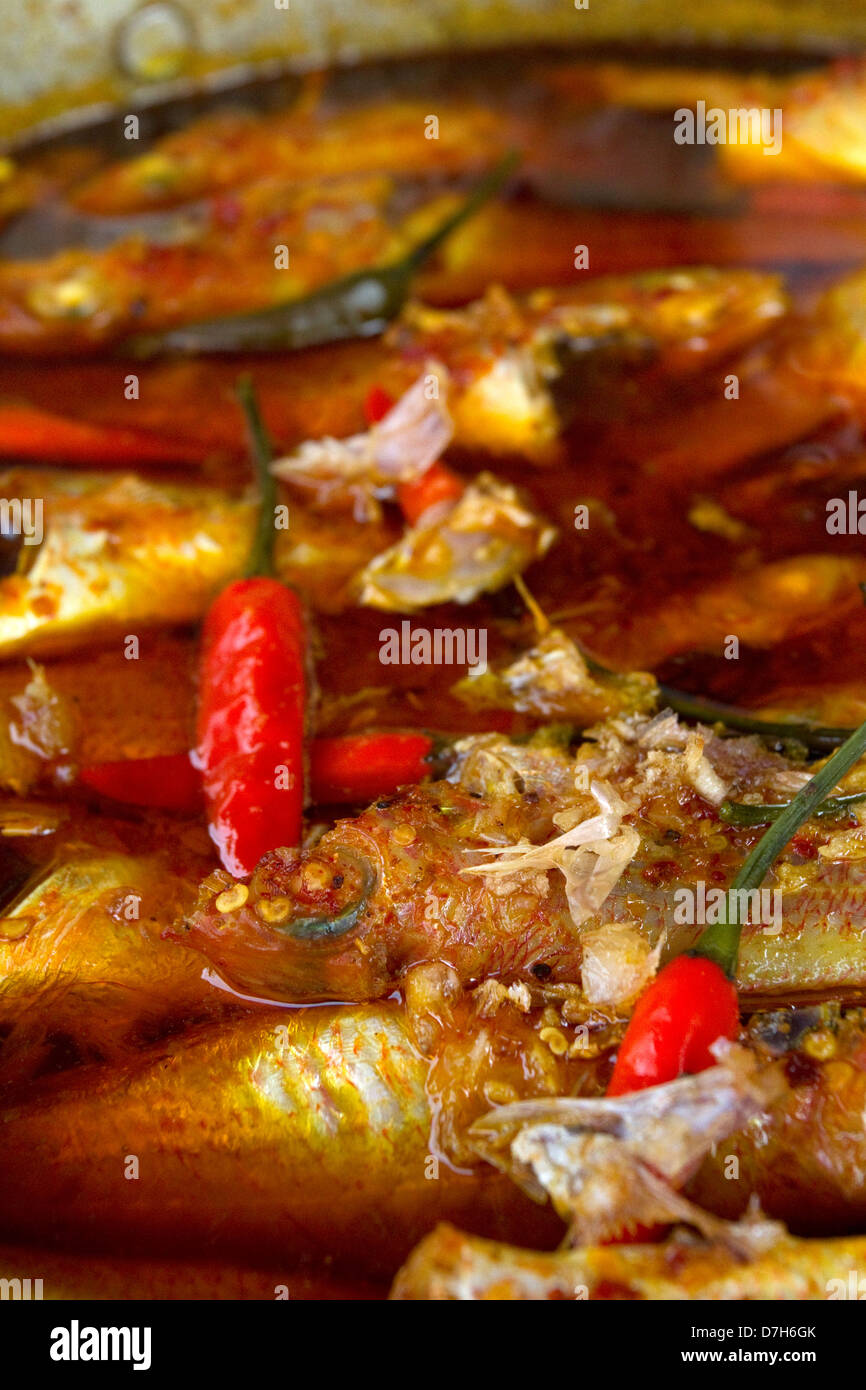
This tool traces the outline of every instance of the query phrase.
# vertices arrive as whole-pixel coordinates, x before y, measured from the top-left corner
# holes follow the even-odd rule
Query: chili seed
[[[301,876],[301,881],[303,889],[311,893],[320,892],[331,886],[333,875],[333,869],[322,861],[311,860],[304,866]]]
[[[259,900],[256,905],[256,911],[263,920],[269,923],[277,923],[286,920],[292,910],[293,900],[287,896],[277,896],[272,898]]]
[[[235,884],[230,888],[219,894],[215,901],[215,908],[221,913],[227,913],[243,907],[247,901],[249,894],[249,889],[247,885],[239,882]]]
[[[803,1051],[810,1057],[816,1060],[825,1061],[834,1056],[837,1050],[836,1040],[832,1032],[825,1028],[819,1028],[808,1033],[801,1044]]]
[[[552,1027],[545,1027],[540,1030],[539,1037],[549,1048],[555,1056],[563,1056],[568,1050],[569,1045],[566,1037],[559,1028]]]

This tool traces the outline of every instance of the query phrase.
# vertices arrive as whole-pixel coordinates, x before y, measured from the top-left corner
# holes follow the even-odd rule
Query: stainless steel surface
[[[132,108],[190,85],[224,83],[238,67],[261,62],[296,67],[350,62],[370,57],[540,41],[566,45],[617,40],[766,48],[771,45],[816,50],[866,43],[866,7],[858,0],[691,0],[535,0],[199,0],[36,0],[0,0],[0,135],[9,136],[70,109],[119,104]]]

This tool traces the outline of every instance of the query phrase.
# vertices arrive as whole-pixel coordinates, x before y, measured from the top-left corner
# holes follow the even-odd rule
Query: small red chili
[[[199,679],[197,750],[209,828],[224,867],[235,877],[247,877],[267,850],[300,844],[304,798],[304,730],[306,695],[306,635],[302,607],[296,595],[279,581],[268,577],[255,577],[231,583],[217,598],[205,619]]]
[[[79,783],[104,796],[129,805],[191,813],[200,810],[202,802],[201,774],[193,764],[187,752],[146,758],[117,760],[84,766],[79,773]]]
[[[379,733],[340,736],[315,740],[311,752],[311,783],[313,800],[319,804],[364,802],[392,792],[401,786],[420,782],[430,771],[429,759],[434,743],[428,734],[392,731]]]
[[[275,485],[269,469],[271,450],[249,381],[244,381],[238,391],[247,416],[260,488],[260,519],[247,577],[231,583],[215,600],[204,621],[199,677],[196,761],[200,767],[209,829],[224,867],[236,877],[247,877],[267,850],[300,844],[305,793],[304,737],[307,690],[307,639],[303,610],[297,595],[269,573],[273,563]]]
[[[418,732],[388,731],[327,737],[313,740],[310,749],[310,791],[312,805],[359,804],[396,791],[400,786],[416,784],[430,774],[434,740],[430,735]],[[79,771],[79,783],[107,798],[125,804],[192,814],[201,810],[203,797],[202,777],[188,753],[137,759],[116,760],[86,766]]]
[[[419,478],[397,485],[397,499],[406,520],[410,525],[414,525],[425,512],[435,504],[447,500],[457,500],[464,492],[464,484],[456,474],[440,462],[434,462]]]
[[[363,408],[365,420],[371,425],[379,422],[388,414],[395,404],[395,400],[385,389],[378,385],[373,385],[366,395]]]
[[[680,955],[664,967],[637,1002],[620,1046],[607,1095],[620,1095],[672,1080],[685,1073],[699,1072],[714,1064],[714,1057],[709,1047],[720,1038],[735,1039],[739,1029],[739,1013],[736,987],[716,962],[697,955]]]
[[[169,465],[184,462],[200,462],[205,454],[200,445],[171,440],[142,431],[121,427],[100,425],[54,414],[30,405],[0,404],[0,456],[77,464],[99,464],[120,467],[136,464]]]

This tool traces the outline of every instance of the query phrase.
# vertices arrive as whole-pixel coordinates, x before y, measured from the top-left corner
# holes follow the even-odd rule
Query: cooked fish
[[[422,1243],[398,1275],[391,1297],[463,1299],[611,1298],[747,1300],[756,1299],[845,1299],[860,1296],[859,1280],[850,1280],[866,1255],[866,1237],[798,1240],[750,1210],[758,1200],[766,1213],[790,1222],[798,1231],[826,1232],[861,1225],[866,1211],[862,1150],[866,1139],[863,1116],[866,1057],[862,1010],[839,1017],[838,1009],[828,1006],[763,1015],[753,1020],[753,1045],[763,1057],[785,1056],[785,1085],[760,1099],[765,1112],[715,1145],[685,1189],[691,1203],[668,1219],[695,1221],[694,1202],[715,1215],[739,1220],[733,1230],[707,1223],[705,1241],[674,1232],[660,1243],[599,1245],[536,1255],[467,1237],[449,1227],[441,1227]],[[568,1213],[581,1194],[572,1191],[574,1134],[568,1116],[628,1137],[639,1158],[648,1155],[664,1171],[687,1172],[715,1127],[736,1116],[739,1103],[712,1095],[706,1074],[625,1098],[632,1119],[605,1115],[615,1102],[554,1099],[507,1106],[475,1123],[482,1149],[500,1163],[515,1135],[537,1123],[539,1142],[504,1160],[517,1177],[537,1187],[539,1175]],[[678,1132],[660,1136],[676,1115],[678,1101],[665,1112],[666,1100],[687,1093],[706,1086],[705,1101]],[[619,1189],[609,1167],[595,1193],[603,1213],[613,1194],[638,1219],[633,1188]],[[599,1215],[587,1190],[588,1218]],[[564,1144],[560,1141],[558,1119],[569,1129]]]
[[[192,953],[157,936],[174,902],[152,902],[153,887],[168,882],[164,867],[117,856],[60,872],[20,902],[5,929],[22,924],[22,935],[6,937],[1,1021],[9,1036],[0,1061],[6,1084],[28,1080],[0,1110],[0,1159],[11,1183],[0,1195],[0,1220],[20,1239],[40,1241],[60,1218],[68,1236],[89,1231],[112,1246],[151,1230],[154,1246],[169,1247],[174,1213],[188,1203],[191,1229],[208,1230],[208,1212],[222,1211],[219,1240],[256,1253],[312,1249],[338,1208],[383,1250],[388,1238],[402,1249],[442,1216],[518,1240],[511,1222],[523,1223],[528,1210],[482,1182],[476,1224],[472,1181],[453,1181],[447,1163],[477,1169],[478,1141],[506,1130],[512,1114],[543,1122],[570,1106],[591,1122],[608,1104],[567,1099],[597,1093],[606,1073],[605,1054],[617,1037],[603,1011],[589,1006],[578,988],[541,982],[506,988],[494,981],[466,993],[440,963],[403,976],[404,1004],[237,1013],[244,1000],[218,989]],[[756,1015],[745,1037],[762,1064],[783,1057],[786,1081],[779,1095],[767,1095],[757,1124],[718,1085],[702,1081],[680,1085],[686,1110],[695,1086],[707,1099],[702,1123],[664,1140],[665,1117],[649,1092],[631,1116],[629,1098],[618,1103],[640,1152],[649,1152],[649,1126],[681,1182],[723,1123],[728,1134],[691,1180],[685,1194],[717,1217],[738,1219],[756,1193],[768,1214],[805,1228],[841,1226],[866,1209],[866,1131],[862,1126],[866,1064],[862,1016],[819,1008]],[[142,1182],[106,1206],[125,1153],[139,1156]],[[86,1176],[68,1213],[58,1219],[56,1195],[80,1163],[87,1147]],[[393,1184],[378,1216],[357,1214],[385,1188]],[[218,1018],[228,1008],[235,1017],[191,1028],[193,1018]],[[537,1242],[543,1223],[520,1228]],[[40,1070],[57,1073],[34,1084],[30,1078]],[[139,918],[124,911],[138,897]],[[39,1195],[19,1205],[15,1192]],[[505,1224],[493,1227],[494,1207]],[[186,1036],[173,1035],[182,1018]],[[47,1148],[53,1161],[40,1171]]]
[[[199,955],[160,940],[159,933],[187,908],[193,894],[190,880],[164,857],[90,853],[64,857],[66,861],[40,875],[5,910],[0,927],[0,1084],[9,1085],[36,1074],[55,1054],[65,1053],[68,1059],[121,1058],[136,1041],[177,1025],[177,1020],[222,1012],[231,1000],[204,980]]]
[[[219,489],[193,485],[153,483],[134,475],[67,474],[34,469],[4,472],[0,483],[5,497],[34,499],[44,507],[44,534],[41,545],[20,548],[28,567],[0,580],[0,657],[64,650],[84,640],[121,639],[156,624],[168,625],[194,621],[201,615],[211,595],[241,570],[251,541],[255,507],[249,499],[234,499]]]
[[[194,1030],[125,1066],[87,1067],[55,1079],[0,1115],[0,1219],[7,1241],[87,1241],[116,1251],[188,1250],[192,1243],[262,1261],[328,1252],[337,1264],[357,1272],[389,1272],[436,1219],[455,1219],[475,1230],[519,1240],[538,1227],[538,1209],[493,1170],[481,1180],[461,1175],[430,1150],[430,1114],[425,1087],[428,1066],[415,1047],[400,1006],[388,1004],[375,1008],[264,1012],[233,1023]]]
[[[748,1301],[757,1300],[826,1300],[836,1288],[849,1288],[849,1271],[861,1268],[866,1254],[866,1236],[831,1240],[800,1240],[782,1236],[769,1250],[746,1262],[721,1244],[699,1244],[672,1236],[661,1244],[604,1246],[542,1254],[471,1237],[443,1224],[423,1241],[396,1277],[391,1297],[398,1300],[568,1300],[607,1299]]]
[[[552,547],[557,531],[534,511],[513,486],[501,482],[486,471],[469,483],[456,503],[442,502],[427,510],[396,544],[370,561],[359,577],[359,602],[366,607],[413,614],[428,606],[452,602],[467,604],[480,595],[502,588]]]
[[[0,1280],[7,1279],[11,1298],[20,1290],[20,1296],[53,1300],[115,1301],[144,1300],[220,1301],[289,1299],[293,1302],[328,1300],[370,1300],[385,1297],[385,1289],[356,1275],[345,1277],[314,1272],[305,1267],[287,1269],[285,1260],[235,1263],[220,1257],[151,1259],[128,1255],[73,1254],[42,1247],[0,1246]],[[21,1276],[22,1267],[39,1271],[38,1276]]]
[[[804,1004],[754,1016],[749,1031],[760,1053],[783,1058],[788,1085],[785,1094],[770,1107],[761,1121],[734,1134],[707,1157],[685,1191],[694,1200],[725,1217],[740,1217],[754,1195],[769,1212],[803,1235],[864,1229],[866,1218],[866,1026],[862,1008],[841,1013],[838,1004]]]
[[[587,934],[611,922],[630,925],[651,945],[667,934],[669,946],[682,950],[693,943],[708,890],[731,881],[745,854],[741,835],[717,816],[724,797],[770,799],[786,786],[788,799],[803,782],[803,767],[766,752],[752,739],[725,740],[681,725],[672,714],[600,724],[574,758],[553,746],[522,746],[492,734],[463,739],[449,780],[411,789],[381,800],[353,819],[340,821],[305,853],[283,849],[264,857],[252,878],[243,907],[222,913],[214,887],[205,886],[180,938],[205,953],[229,982],[257,994],[280,999],[370,999],[391,993],[410,965],[427,960],[445,960],[464,982],[489,976],[531,979],[539,970],[554,981],[579,982]],[[816,820],[779,859],[763,900],[752,902],[740,954],[739,985],[746,996],[839,988],[854,995],[866,984],[866,959],[860,926],[864,888],[858,834],[840,843],[829,827]]]
[[[719,146],[719,156],[727,175],[741,181],[761,183],[778,179],[793,182],[862,182],[866,176],[866,67],[862,60],[849,59],[789,79],[776,94],[771,108],[779,111],[778,124],[784,135],[773,158],[762,158],[762,144],[750,137],[750,127],[735,131],[735,138]]]
[[[600,353],[624,374],[657,363],[662,372],[676,377],[694,371],[735,352],[768,331],[787,311],[787,299],[778,277],[751,271],[688,268],[595,279],[577,287],[538,290],[519,299],[496,287],[467,308],[443,311],[420,303],[408,305],[385,339],[391,351],[413,363],[430,357],[443,363],[452,377],[451,409],[458,443],[485,453],[522,455],[541,462],[554,456],[561,425],[552,387],[573,365]],[[582,406],[578,395],[569,407],[579,414]]]
[[[193,322],[263,309],[295,299],[355,271],[397,260],[456,205],[451,195],[438,196],[397,217],[390,210],[394,186],[387,178],[338,181],[331,185],[299,186],[279,180],[257,184],[211,206],[164,244],[148,240],[146,231],[120,239],[104,249],[65,249],[44,260],[0,261],[0,351],[40,355],[88,351],[136,334],[149,334]]]
[[[297,106],[265,116],[237,109],[215,112],[153,143],[143,155],[111,164],[80,184],[73,197],[77,207],[104,217],[177,206],[219,193],[232,194],[247,184],[275,176],[298,185],[306,180],[386,173],[471,171],[494,161],[507,148],[510,138],[507,120],[486,106],[437,98],[436,139],[428,136],[430,106],[423,100],[371,102],[339,112],[317,107],[315,90],[309,88]]]
[[[560,630],[550,628],[539,636],[530,648],[504,667],[470,674],[456,685],[455,692],[470,708],[512,709],[546,721],[567,721],[583,728],[613,715],[649,712],[657,706],[658,688],[653,676],[643,672],[633,672],[621,675],[593,670],[573,640]]]
[[[852,618],[863,606],[860,584],[866,581],[866,558],[853,554],[835,554],[828,551],[798,554],[775,560],[751,564],[692,592],[682,590],[670,595],[649,613],[638,614],[623,632],[610,635],[619,665],[628,666],[638,663],[651,668],[674,654],[694,650],[721,654],[728,635],[735,634],[741,643],[765,649],[825,628],[829,617],[841,621]]]

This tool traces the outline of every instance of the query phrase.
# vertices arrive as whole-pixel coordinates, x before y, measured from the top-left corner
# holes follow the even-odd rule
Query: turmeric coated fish
[[[862,1097],[862,1020],[857,1012],[840,1029],[840,1060],[835,1069],[816,1065],[810,1088],[824,1091],[824,1111],[797,1096],[803,1077],[789,1067],[787,1084],[777,1066],[735,1047],[719,1053],[721,1064],[697,1077],[683,1078],[618,1100],[552,1099],[506,1105],[474,1123],[479,1150],[534,1196],[549,1196],[570,1227],[564,1247],[554,1255],[502,1248],[440,1227],[416,1250],[395,1281],[392,1297],[462,1299],[616,1298],[803,1299],[848,1298],[850,1259],[863,1257],[863,1238],[796,1240],[754,1206],[759,1197],[771,1212],[788,1211],[803,1226],[803,1205],[811,1206],[816,1176],[809,1156],[812,1127],[819,1127],[818,1149],[826,1167],[817,1188],[823,1207],[804,1218],[821,1226],[833,1212],[863,1213],[858,1173],[862,1135],[847,1133],[838,1106],[853,1120]],[[662,1244],[604,1244],[635,1222],[677,1224]],[[676,1191],[705,1153],[715,1181],[691,1184],[689,1201]],[[732,1224],[716,1216],[718,1204],[744,1214]],[[686,1225],[701,1231],[702,1240],[682,1232]],[[737,1192],[733,1203],[722,1193],[726,1185]],[[775,1149],[768,1153],[767,1134],[774,1136]],[[740,1138],[730,1132],[744,1123]],[[831,1185],[835,1200],[825,1201]]]
[[[720,1244],[697,1245],[690,1239],[672,1237],[662,1243],[590,1247],[553,1253],[531,1252],[468,1236],[445,1224],[425,1239],[398,1274],[390,1296],[397,1300],[451,1301],[502,1300],[701,1300],[724,1301],[785,1300],[826,1300],[837,1287],[836,1297],[845,1297],[850,1270],[861,1268],[866,1252],[866,1236],[812,1241],[782,1236],[768,1251],[747,1262]]]
[[[258,1012],[243,1018],[201,1025],[109,1065],[92,1064],[47,1077],[0,1108],[0,1159],[6,1179],[0,1191],[0,1217],[7,1240],[83,1242],[106,1249],[183,1253],[191,1240],[257,1260],[288,1260],[327,1249],[337,1265],[365,1272],[391,1270],[438,1219],[461,1223],[467,1230],[521,1244],[552,1242],[563,1229],[553,1213],[530,1202],[510,1181],[461,1153],[461,1175],[435,1140],[441,1109],[459,1099],[467,1127],[503,1099],[553,1105],[593,1072],[593,1064],[554,1055],[542,1010],[522,1017],[505,1003],[505,1018],[461,1023],[451,1055],[441,1039],[429,1055],[420,1049],[415,1014],[393,1001],[381,1005]],[[719,1144],[717,1166],[732,1152],[740,1153],[742,1180],[734,1183],[719,1174],[700,1198],[708,1211],[728,1208],[725,1185],[744,1206],[758,1189],[770,1217],[807,1203],[813,1169],[802,1139],[812,1118],[802,1113],[801,1082],[793,1076],[771,1108],[769,1125],[790,1146],[766,1156],[761,1129],[751,1126]],[[841,1047],[835,1064],[815,1062],[818,1093],[824,1098],[821,1147],[825,1165],[821,1215],[843,1222],[866,1210],[862,1184],[865,1139],[856,1127],[864,1080],[862,1023]],[[839,1062],[856,1066],[856,1087],[839,1078]],[[720,1246],[718,1269],[733,1269],[729,1248]],[[547,1070],[538,1069],[533,1053],[547,1053]],[[126,1177],[132,1159],[137,1160],[137,1182]],[[436,1065],[451,1068],[450,1081],[436,1074]]]
[[[748,1030],[752,1044],[761,1055],[783,1060],[788,1088],[756,1128],[739,1130],[707,1157],[685,1190],[692,1199],[725,1217],[741,1217],[754,1194],[765,1210],[780,1218],[801,1235],[862,1230],[866,1221],[866,1165],[862,1151],[866,1140],[866,1029],[862,1007],[843,1011],[833,1002],[783,1008],[755,1015]]]
[[[159,929],[167,927],[194,900],[194,880],[170,865],[166,857],[97,853],[68,855],[63,863],[41,875],[6,907],[0,928],[0,1085],[8,1086],[34,1075],[59,1051],[74,1059],[123,1058],[133,1043],[177,1021],[220,1013],[231,1000],[204,980],[200,955],[159,940]]]
[[[483,106],[437,98],[435,137],[429,120],[430,101],[418,100],[371,102],[338,112],[316,107],[316,93],[309,89],[296,107],[266,116],[232,108],[207,116],[153,143],[143,155],[111,164],[81,182],[72,195],[77,207],[105,218],[179,206],[215,194],[231,194],[258,180],[277,177],[297,185],[304,181],[373,174],[436,173],[452,174],[473,171],[495,161],[512,142],[508,120]]]

